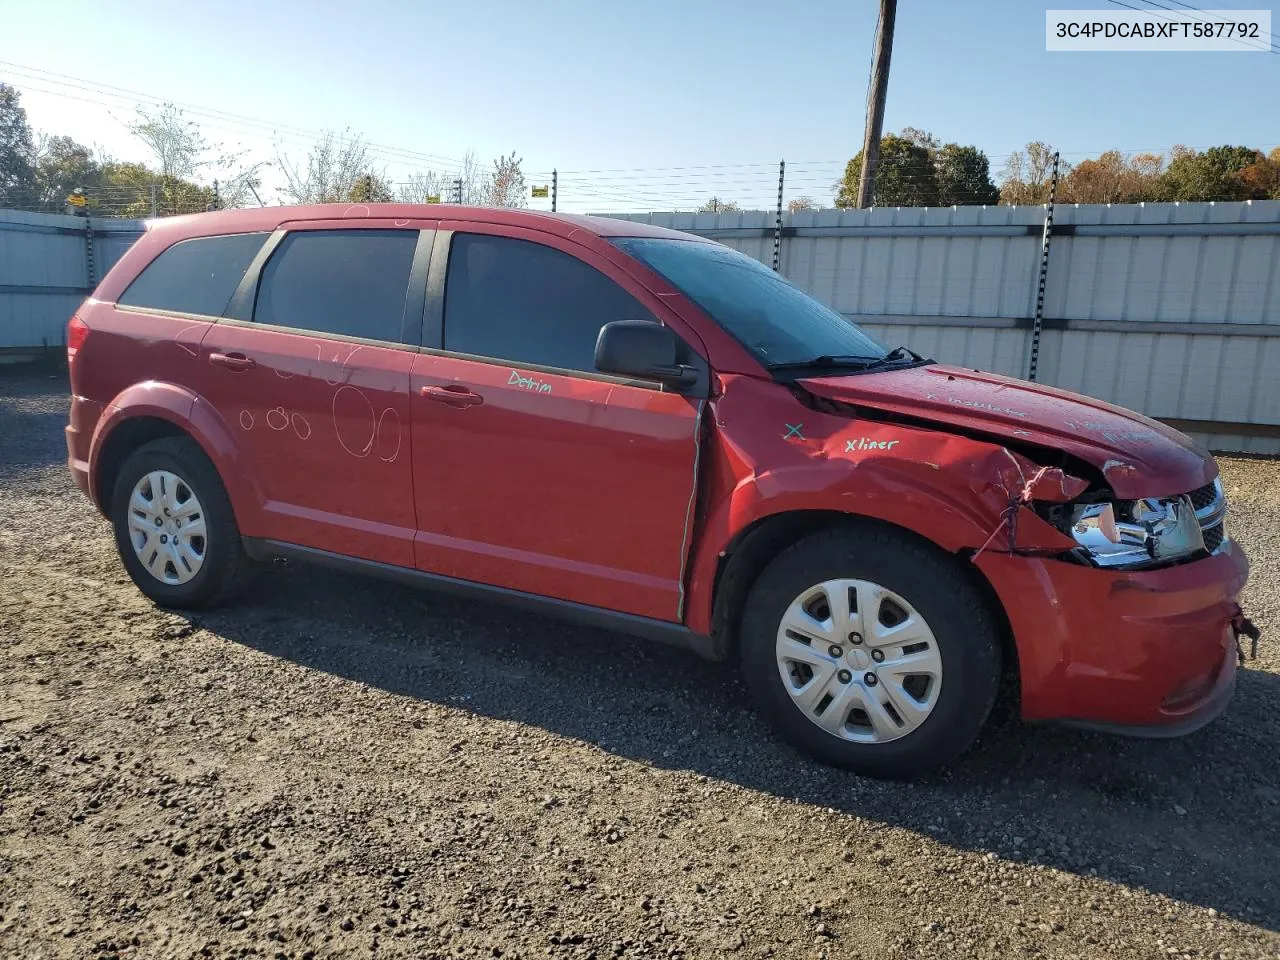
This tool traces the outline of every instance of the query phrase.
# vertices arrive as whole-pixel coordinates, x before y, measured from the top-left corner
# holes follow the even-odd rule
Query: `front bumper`
[[[1237,599],[1248,577],[1248,562],[1238,544],[1227,541],[1213,557],[1166,569],[1128,572],[1094,569],[1058,560],[987,552],[976,561],[995,589],[1009,618],[1019,658],[1023,718],[1030,720],[1064,720],[1098,729],[1152,736],[1177,736],[1203,726],[1224,712],[1234,689],[1237,649],[1232,620],[1239,610]]]

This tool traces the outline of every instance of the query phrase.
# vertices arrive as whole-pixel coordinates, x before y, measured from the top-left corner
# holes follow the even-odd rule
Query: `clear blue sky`
[[[310,131],[351,128],[388,149],[378,156],[394,180],[433,165],[445,171],[471,147],[483,161],[514,149],[535,181],[558,166],[568,209],[686,205],[711,193],[750,204],[769,204],[780,156],[794,166],[788,195],[823,195],[842,164],[860,147],[876,0],[575,0],[431,2],[257,0],[202,4],[134,0],[125,7],[54,0],[0,0],[0,60]],[[1280,55],[1263,53],[1046,53],[1046,8],[1119,9],[1101,0],[900,0],[885,129],[915,126],[986,151],[997,171],[1008,153],[1035,138],[1049,141],[1073,161],[1109,148],[1163,151],[1178,142],[1200,147],[1230,142],[1270,148],[1280,142]],[[143,158],[122,126],[133,110],[129,99],[67,86],[0,64],[0,79],[22,88],[33,127],[102,145],[121,159]],[[195,116],[212,138],[268,159],[280,150],[302,157],[306,136]],[[1273,9],[1273,30],[1280,34],[1280,19],[1271,3],[1193,1],[1198,7]]]

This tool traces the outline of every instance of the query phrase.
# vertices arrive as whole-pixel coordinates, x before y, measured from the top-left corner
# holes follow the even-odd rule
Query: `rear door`
[[[657,319],[666,308],[608,261],[567,240],[529,230],[462,223],[442,225],[433,257],[424,350],[414,363],[412,383],[414,476],[418,516],[417,563],[421,569],[452,577],[668,621],[682,618],[682,578],[693,518],[702,398],[596,372],[593,351],[601,325],[617,319]],[[688,359],[706,365],[691,347]]]
[[[432,224],[363,220],[296,223],[273,235],[232,300],[225,319],[214,326],[201,343],[206,395],[239,437],[239,451],[261,491],[257,526],[241,533],[387,563],[413,566],[415,521],[411,465],[409,377],[420,334],[426,268],[433,236]]]

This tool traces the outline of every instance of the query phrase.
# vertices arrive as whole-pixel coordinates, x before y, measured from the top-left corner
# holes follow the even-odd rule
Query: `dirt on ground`
[[[1229,714],[1196,735],[1173,741],[1126,740],[1004,720],[947,772],[910,784],[866,780],[804,760],[770,734],[731,668],[621,636],[305,567],[267,567],[237,606],[194,616],[157,610],[126,579],[105,521],[72,485],[64,465],[65,375],[0,373],[0,957],[849,957],[1247,958],[1280,956],[1280,532],[1280,461],[1220,458],[1232,509],[1229,528],[1254,561],[1245,607],[1265,633],[1260,658],[1246,664]]]

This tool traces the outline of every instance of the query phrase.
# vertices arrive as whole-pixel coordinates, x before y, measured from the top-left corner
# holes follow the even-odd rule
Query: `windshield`
[[[824,306],[757,261],[722,244],[672,239],[638,238],[613,238],[613,243],[663,276],[748,348],[766,365],[797,364],[823,357],[884,358],[886,350],[845,317]]]

